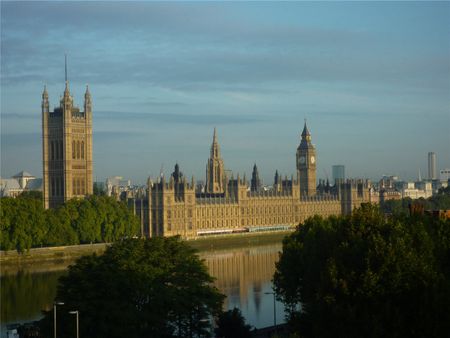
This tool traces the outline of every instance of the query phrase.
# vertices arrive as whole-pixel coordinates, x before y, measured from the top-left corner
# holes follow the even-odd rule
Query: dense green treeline
[[[410,198],[406,198],[398,200],[389,200],[382,203],[380,205],[381,210],[386,213],[398,215],[409,215],[409,205],[415,204],[423,206],[424,210],[450,210],[450,187],[439,189],[438,194],[434,195],[427,199],[422,198],[414,200]]]
[[[139,221],[131,212],[124,203],[118,202],[112,198],[104,196],[91,196],[85,199],[73,199],[56,209],[44,210],[42,200],[32,195],[25,195],[17,198],[2,198],[0,212],[0,250],[7,250],[15,249],[22,252],[34,247],[68,245],[102,242],[111,242],[126,237],[132,237],[138,233]]]
[[[450,330],[450,220],[428,215],[394,215],[387,219],[377,206],[363,204],[360,209],[355,210],[351,216],[344,216],[324,218],[317,216],[307,219],[297,230],[283,241],[283,251],[274,276],[274,284],[277,295],[285,304],[288,311],[291,330],[298,333],[303,337],[447,337]]]

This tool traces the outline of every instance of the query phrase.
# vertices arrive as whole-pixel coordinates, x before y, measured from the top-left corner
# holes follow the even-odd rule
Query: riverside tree
[[[401,216],[386,219],[375,206],[364,205],[350,216],[323,218],[317,216],[306,220],[295,232],[283,241],[283,252],[276,266],[274,282],[277,295],[286,305],[292,330],[305,337],[445,337],[450,330],[450,221],[426,216],[405,217]]]
[[[34,247],[47,246],[70,245],[98,242],[112,242],[125,237],[132,237],[137,235],[140,227],[138,218],[130,211],[124,202],[119,202],[110,197],[104,196],[90,196],[85,199],[71,199],[58,208],[45,210],[41,198],[32,194],[25,194],[17,198],[0,198],[0,250],[7,250],[16,249],[19,253]]]
[[[77,260],[76,264],[69,267],[68,274],[60,279],[56,300],[65,302],[58,310],[58,325],[61,331],[59,335],[68,337],[74,333],[74,320],[66,312],[78,309],[80,318],[80,336],[96,338],[109,337],[200,337],[209,336],[209,320],[220,313],[224,297],[212,284],[213,278],[208,274],[207,269],[194,250],[177,237],[160,238],[145,239],[129,239],[117,242],[107,249],[104,254],[85,256]],[[50,310],[41,322],[42,331],[50,336],[52,330],[53,314]]]

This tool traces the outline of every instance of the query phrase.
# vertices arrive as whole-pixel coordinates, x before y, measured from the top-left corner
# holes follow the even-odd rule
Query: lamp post
[[[79,338],[79,311],[69,311],[69,314],[73,314],[76,315],[76,337]]]
[[[58,337],[57,336],[57,326],[56,322],[57,318],[56,309],[57,305],[64,305],[64,302],[60,302],[56,301],[53,303],[54,307],[54,338]]]
[[[273,295],[273,309],[274,321],[274,325],[275,331],[277,331],[276,320],[276,300],[275,293],[273,292],[265,292],[266,295],[270,295],[269,294]]]

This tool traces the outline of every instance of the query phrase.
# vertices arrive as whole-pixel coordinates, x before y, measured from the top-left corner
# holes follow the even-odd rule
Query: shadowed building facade
[[[250,186],[245,178],[224,175],[224,162],[220,155],[216,131],[214,133],[210,157],[207,163],[207,192],[196,191],[196,185],[193,176],[189,183],[179,171],[179,165],[167,181],[163,176],[155,182],[148,180],[147,189],[134,196],[129,196],[129,203],[133,205],[135,212],[141,219],[143,234],[150,237],[179,235],[185,238],[195,238],[201,236],[231,233],[289,229],[293,228],[310,216],[317,215],[325,216],[347,214],[364,202],[376,202],[371,194],[371,182],[364,180],[348,180],[337,185],[327,192],[316,192],[316,151],[311,142],[311,136],[305,123],[299,146],[296,153],[297,165],[297,175],[283,178],[276,172],[273,187],[267,190],[258,189],[259,174],[255,165],[252,177],[253,182]]]
[[[87,86],[84,98],[84,112],[75,106],[69,90],[69,84],[67,80],[63,96],[60,101],[60,106],[50,111],[48,91],[45,87],[42,96],[42,134],[43,156],[43,196],[45,208],[54,208],[74,197],[82,197],[93,194],[92,147],[92,102],[90,93]]]

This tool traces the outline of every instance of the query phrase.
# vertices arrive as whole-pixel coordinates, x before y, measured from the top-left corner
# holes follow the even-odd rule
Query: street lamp
[[[56,309],[57,305],[64,305],[64,302],[60,302],[56,301],[52,304],[54,305],[53,309],[54,307],[54,338],[58,337],[57,336],[57,327],[56,320],[57,316],[56,313]]]
[[[275,331],[277,331],[276,320],[276,297],[274,292],[265,292],[266,295],[270,295],[269,294],[273,295],[273,307],[274,321],[274,325]]]
[[[79,338],[79,311],[69,311],[69,314],[73,314],[76,315],[76,337]]]

